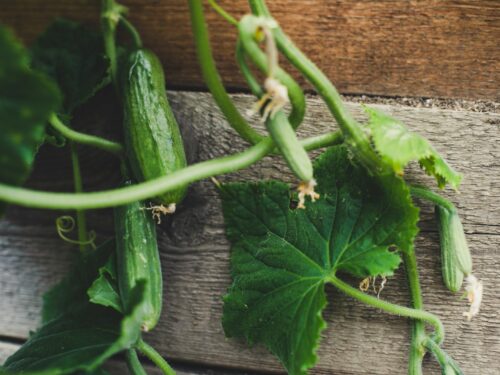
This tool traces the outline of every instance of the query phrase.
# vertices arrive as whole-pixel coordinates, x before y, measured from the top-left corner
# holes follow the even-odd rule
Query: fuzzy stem
[[[366,304],[383,310],[389,313],[415,319],[422,320],[434,326],[435,330],[435,336],[437,341],[440,342],[444,336],[444,328],[440,320],[435,315],[420,309],[414,309],[402,306],[387,302],[366,294],[342,281],[335,276],[331,276],[328,280],[337,288],[348,295]]]
[[[87,234],[86,216],[84,210],[76,210],[76,221],[78,236],[78,241],[80,245],[80,250],[83,254],[86,250],[86,244],[88,243]],[[83,193],[83,186],[79,161],[76,149],[74,144],[70,142],[70,148],[72,164],[74,185],[74,191],[77,193]]]
[[[261,98],[264,93],[259,83],[251,71],[247,63],[246,58],[245,49],[244,51],[240,38],[237,42],[236,53],[236,60],[240,69],[240,71],[247,82],[248,85],[252,94],[259,98]]]
[[[215,65],[210,44],[209,35],[203,12],[203,3],[199,0],[190,0],[189,4],[192,28],[198,58],[204,80],[214,99],[229,123],[238,133],[244,139],[250,143],[255,144],[263,139],[263,136],[257,133],[246,121],[242,116],[231,100],[223,85],[222,81]]]
[[[238,22],[236,19],[227,12],[214,0],[208,0],[208,2],[214,10],[228,22],[233,25],[237,27]]]
[[[195,164],[162,177],[135,185],[97,192],[81,193],[80,194],[43,192],[0,184],[0,199],[6,202],[34,208],[57,209],[92,209],[112,207],[156,196],[165,192],[171,191],[188,184],[208,177],[231,172],[247,167],[266,156],[274,147],[274,143],[270,139],[266,139],[238,154],[232,155]]]
[[[114,20],[110,18],[116,6],[114,0],[102,0],[101,19],[101,25],[103,33],[104,45],[106,54],[110,62],[110,73],[113,83],[116,88],[117,80],[117,58],[115,38],[116,24]]]
[[[172,367],[168,364],[166,360],[152,347],[141,339],[140,338],[136,345],[137,349],[144,355],[148,358],[166,375],[174,375],[176,374]]]
[[[422,361],[425,354],[425,350],[422,345],[423,340],[427,337],[425,331],[425,324],[420,320],[411,320],[411,338],[408,370],[409,375],[422,375]],[[410,253],[403,252],[403,260],[405,265],[411,297],[412,305],[413,309],[423,310],[423,302],[415,254],[412,250]]]
[[[247,15],[240,21],[238,26],[240,39],[240,45],[254,64],[264,73],[268,76],[271,74],[279,80],[287,88],[292,110],[289,116],[289,122],[295,130],[303,120],[305,112],[305,98],[301,88],[291,76],[278,66],[274,67],[274,71],[270,72],[270,62],[265,54],[260,48],[258,44],[254,38],[255,32],[259,27],[258,19],[255,16]]]
[[[122,16],[120,19],[121,24],[123,25],[128,32],[132,38],[134,45],[134,47],[138,49],[142,48],[143,44],[140,35],[137,30],[129,20]]]
[[[423,345],[433,354],[440,365],[444,374],[446,375],[450,374],[444,369],[450,369],[454,375],[464,375],[458,364],[431,338],[428,338],[423,341]]]
[[[456,209],[452,202],[438,194],[433,192],[426,188],[421,186],[413,186],[409,185],[411,195],[427,200],[435,204],[443,207],[447,209],[451,212],[455,212]]]
[[[247,167],[260,160],[274,149],[274,143],[267,138],[257,144],[240,153],[198,163],[177,171],[169,175],[131,186],[97,192],[82,193],[78,194],[66,193],[46,192],[11,186],[0,183],[0,201],[27,207],[47,209],[92,209],[113,207],[156,196],[163,193],[174,190],[182,186],[205,178],[236,171]],[[326,134],[301,140],[302,146],[309,150],[341,143],[343,137],[337,132]]]
[[[279,27],[272,29],[279,49],[292,64],[310,81],[327,105],[330,111],[337,121],[345,137],[345,141],[358,158],[369,171],[374,171],[378,173],[384,173],[387,168],[385,168],[371,146],[369,138],[360,125],[350,114],[344,106],[341,98],[336,89],[321,70],[299,50]],[[250,6],[254,14],[261,16],[271,17],[269,10],[263,0],[249,0]]]
[[[343,137],[341,131],[336,131],[334,132],[328,133],[304,139],[300,141],[302,145],[306,151],[310,151],[321,148],[328,147],[340,144],[343,142]]]
[[[95,136],[75,131],[64,124],[54,112],[49,118],[49,122],[52,127],[58,131],[65,137],[76,143],[82,144],[95,147],[114,154],[119,156],[123,155],[124,150],[122,145],[118,143],[111,141]]]
[[[137,353],[135,349],[128,349],[125,353],[125,354],[127,365],[130,371],[133,375],[147,375],[147,373],[140,362]]]

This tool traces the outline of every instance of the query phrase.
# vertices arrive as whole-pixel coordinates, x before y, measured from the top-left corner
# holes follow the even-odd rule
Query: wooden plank
[[[458,195],[448,190],[443,193],[455,202],[463,218],[466,231],[473,233],[500,233],[500,214],[496,205],[500,198],[500,152],[496,145],[500,143],[500,114],[426,108],[416,108],[399,105],[383,105],[372,103],[373,106],[394,115],[411,129],[419,132],[430,139],[438,151],[442,152],[451,165],[465,176]],[[234,135],[207,93],[169,92],[169,98],[182,128],[190,163],[232,153],[244,148],[245,143]],[[44,147],[29,186],[36,188],[67,191],[72,189],[71,168],[66,150]],[[115,186],[120,182],[119,169],[115,159],[105,153],[82,147],[81,159],[86,189],[95,190]],[[93,100],[100,106],[90,112],[83,108],[78,115],[76,127],[86,125],[85,131],[119,139],[120,126],[113,106],[104,94]],[[308,96],[306,118],[298,133],[304,137],[335,130],[336,125],[321,100],[315,96]],[[268,159],[243,172],[233,175],[233,179],[261,178],[280,175],[289,170],[280,158]],[[10,218],[26,225],[35,225],[44,220],[53,223],[58,214],[47,215],[46,210],[12,210]],[[407,176],[411,181],[435,186],[431,178],[425,175],[414,165]],[[431,205],[424,204],[422,229],[435,230]],[[97,211],[93,218],[96,222],[96,227],[109,233],[111,221]],[[253,99],[247,95],[232,95],[243,112],[252,105]],[[347,103],[347,107],[358,120],[366,118],[359,104]],[[99,112],[99,122],[94,121],[91,113]],[[254,118],[251,123],[262,129],[261,124]],[[189,200],[188,206],[200,204]],[[106,103],[111,106],[106,110]],[[0,227],[0,232],[7,230]]]
[[[497,359],[500,354],[500,302],[494,289],[499,262],[496,250],[500,244],[498,204],[500,195],[498,114],[426,109],[379,105],[431,139],[439,150],[445,150],[451,164],[466,175],[459,199],[470,246],[474,256],[475,271],[483,280],[486,286],[483,309],[479,317],[471,323],[464,321],[460,313],[466,308],[463,300],[449,294],[441,285],[437,235],[430,231],[433,223],[427,222],[417,244],[426,307],[443,318],[447,332],[446,348],[461,364],[467,374],[493,375],[500,371]],[[243,342],[224,339],[220,321],[222,304],[221,298],[229,284],[228,262],[229,252],[223,229],[219,201],[211,182],[205,181],[193,185],[185,202],[174,217],[162,224],[158,230],[165,281],[165,309],[160,325],[148,338],[168,357],[178,361],[251,370],[282,371],[277,361],[260,346],[249,350]],[[66,272],[72,250],[57,238],[52,223],[57,213],[11,208],[0,227],[0,335],[25,339],[29,330],[36,327],[43,292]],[[318,367],[313,374],[405,374],[408,322],[399,318],[382,314],[345,297],[333,289],[328,289],[329,305],[324,315],[329,325],[323,336]],[[227,126],[206,93],[169,93],[176,115],[189,139],[191,160],[204,160],[240,150],[244,145]],[[232,175],[227,179],[290,178],[283,163],[276,158],[268,158],[254,167]],[[309,97],[308,102],[309,114],[301,130],[303,136],[322,132],[335,126],[317,97]],[[70,179],[59,171],[52,172],[62,154],[55,152],[39,162],[35,177],[43,179],[36,186],[53,187],[51,173],[61,176],[56,185],[60,189],[70,189]],[[403,273],[399,272],[387,285],[381,297],[404,304],[408,299]],[[103,179],[115,173],[99,153],[86,155],[87,167],[94,172],[96,185],[105,185]],[[110,212],[98,211],[90,225],[104,236],[111,232]],[[252,99],[245,95],[236,95],[235,99],[241,109],[250,107]],[[436,365],[429,358],[425,363],[426,373],[439,374]],[[413,168],[408,176],[415,181],[430,182]],[[349,109],[361,116],[359,105],[349,104]],[[426,217],[431,212],[427,206]]]
[[[166,306],[160,323],[153,333],[145,337],[171,359],[203,364],[261,370],[280,370],[278,362],[260,346],[249,350],[240,340],[225,340],[220,322],[222,304],[221,298],[229,284],[228,259],[228,246],[223,237],[223,228],[203,228],[217,235],[218,241],[209,241],[196,244],[180,244],[162,231],[160,235]],[[417,244],[426,309],[439,315],[444,321],[447,333],[445,347],[461,364],[467,374],[497,374],[500,369],[497,359],[500,352],[500,323],[498,317],[500,305],[495,289],[487,286],[495,285],[499,263],[496,250],[500,244],[500,235],[472,235],[468,237],[474,255],[475,271],[485,283],[484,305],[480,316],[471,323],[465,322],[461,314],[466,307],[464,301],[446,291],[441,285],[438,255],[438,240],[435,234],[424,234]],[[405,374],[404,365],[406,360],[408,323],[402,319],[384,314],[362,305],[329,288],[328,293],[329,306],[324,314],[329,326],[323,335],[318,368],[314,373],[323,374],[384,374],[389,367],[395,374]],[[60,240],[33,237],[28,239],[13,237],[3,238],[0,247],[2,281],[0,285],[1,302],[0,332],[5,336],[26,338],[29,330],[36,328],[41,302],[41,293],[63,275],[68,266],[68,252],[61,249]],[[402,272],[398,272],[395,278],[390,279],[381,297],[394,302],[406,304],[408,297]],[[426,369],[434,373],[436,369],[434,362],[426,361]],[[38,245],[27,246],[27,242]]]
[[[291,1],[275,0],[269,2],[270,9],[299,47],[304,49],[344,93],[440,97],[500,99],[498,84],[500,77],[500,2],[493,0],[452,0],[415,2],[387,0],[382,1],[328,0]],[[146,45],[158,53],[166,67],[167,80],[171,87],[200,87],[201,80],[194,52],[186,1],[159,0],[152,2],[136,0],[124,0],[131,10],[131,19],[141,32]],[[13,27],[27,42],[31,42],[54,17],[61,16],[87,21],[96,24],[98,20],[98,2],[93,0],[50,0],[42,2],[35,0],[3,1],[0,11],[0,21]],[[217,47],[215,53],[221,73],[227,85],[233,88],[245,87],[234,62],[235,33],[233,28],[211,10],[208,15],[213,41]],[[245,2],[224,0],[220,3],[238,17],[249,11]]]

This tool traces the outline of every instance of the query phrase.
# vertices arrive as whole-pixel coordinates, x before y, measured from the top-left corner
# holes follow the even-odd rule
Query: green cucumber
[[[304,148],[300,143],[293,128],[291,126],[286,116],[282,111],[278,111],[272,118],[268,118],[266,122],[266,126],[273,140],[280,151],[292,171],[301,181],[308,182],[313,179],[313,167],[310,159]]]
[[[124,310],[128,312],[131,296],[131,292],[140,280],[146,280],[145,301],[145,319],[142,326],[144,331],[149,331],[155,326],[159,319],[162,306],[162,277],[160,261],[156,237],[155,223],[151,215],[142,203],[136,202],[127,205],[115,207],[114,213],[116,240],[116,249],[118,277],[118,284]]]
[[[175,171],[186,167],[186,157],[179,127],[168,102],[165,89],[165,80],[162,65],[154,53],[145,49],[139,49],[133,51],[126,56],[120,69],[122,98],[124,110],[124,133],[127,155],[135,178],[139,181],[147,181],[170,174]],[[155,197],[155,201],[164,205],[179,203],[185,195],[186,187],[181,188]]]
[[[436,204],[435,210],[440,235],[442,272],[444,284],[450,291],[455,292],[459,291],[462,285],[464,277],[470,274],[472,270],[472,260],[464,232],[463,227],[458,214],[455,210],[450,210]]]

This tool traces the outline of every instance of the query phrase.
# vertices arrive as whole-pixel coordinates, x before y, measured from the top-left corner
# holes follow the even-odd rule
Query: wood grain
[[[500,73],[500,1],[489,0],[395,1],[318,0],[296,1],[274,0],[269,2],[270,10],[297,44],[308,54],[337,86],[342,93],[410,96],[500,99],[499,81]],[[166,67],[167,82],[172,87],[200,87],[201,80],[194,52],[186,2],[179,0],[123,0],[130,9],[130,17],[142,34],[146,46],[158,53]],[[99,3],[95,0],[49,0],[42,2],[35,0],[3,0],[0,9],[0,21],[14,28],[28,44],[56,17],[62,16],[97,24]],[[210,9],[207,14],[215,50],[215,55],[222,76],[228,86],[234,89],[245,87],[234,61],[235,32],[233,27],[229,25]],[[224,0],[220,3],[238,17],[249,11],[245,2]]]
[[[498,357],[500,353],[500,301],[496,295],[497,271],[500,266],[497,249],[500,244],[500,217],[497,209],[500,199],[499,127],[500,115],[491,113],[476,113],[376,105],[406,122],[408,126],[430,138],[438,150],[445,151],[449,162],[466,176],[459,195],[452,195],[460,209],[474,258],[474,271],[485,283],[484,305],[480,316],[470,324],[460,315],[466,308],[464,301],[446,291],[441,285],[438,240],[430,215],[430,206],[425,206],[423,229],[417,243],[418,255],[426,308],[442,317],[447,333],[445,348],[457,359],[468,375],[492,375],[500,372]],[[250,349],[239,340],[225,340],[220,323],[222,303],[221,298],[230,283],[228,269],[229,247],[225,238],[219,200],[211,182],[205,181],[191,185],[187,199],[177,214],[162,224],[158,229],[165,283],[166,306],[160,325],[148,338],[163,354],[177,361],[244,370],[282,372],[281,368],[275,359],[260,346]],[[0,226],[0,336],[25,339],[29,330],[36,327],[43,292],[66,272],[73,248],[63,244],[56,236],[52,220],[58,213],[10,207],[6,220]],[[406,320],[384,314],[355,302],[329,287],[328,294],[329,305],[324,314],[329,327],[323,334],[319,364],[312,373],[349,375],[406,374],[409,324]],[[189,141],[190,161],[208,159],[240,150],[245,146],[224,121],[208,94],[179,92],[169,94],[176,115]],[[293,181],[287,173],[284,163],[277,158],[267,158],[256,166],[220,179],[243,180],[262,178],[283,178]],[[317,97],[308,97],[308,118],[301,128],[302,137],[335,128],[333,122]],[[71,178],[59,171],[53,172],[61,156],[55,151],[39,161],[36,173],[39,188],[54,186],[49,176],[52,172],[61,175],[56,185],[61,189],[70,189]],[[95,184],[102,185],[105,178],[115,176],[116,171],[106,164],[103,154],[90,152],[85,157],[87,168],[94,171]],[[382,298],[399,303],[406,303],[409,298],[401,269],[384,290]],[[90,227],[98,230],[102,238],[111,232],[112,221],[108,211],[102,210],[95,213]],[[250,106],[253,99],[245,95],[235,95],[235,100],[242,110]],[[408,172],[409,179],[420,182],[431,182],[415,168]],[[434,361],[428,358],[425,362],[426,374],[439,374]],[[358,104],[348,104],[349,109],[359,118],[363,118]]]

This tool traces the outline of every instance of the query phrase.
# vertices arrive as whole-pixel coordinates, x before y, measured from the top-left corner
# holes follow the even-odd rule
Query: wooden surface
[[[300,1],[270,0],[269,7],[276,18],[293,39],[326,73],[343,93],[411,96],[500,99],[498,83],[500,79],[500,0],[442,0],[438,1],[374,0],[369,1],[347,0],[304,0]],[[137,25],[146,45],[159,54],[166,67],[167,81],[170,87],[200,87],[201,81],[193,46],[186,0],[122,0],[130,9],[130,18]],[[32,41],[54,17],[61,16],[98,23],[98,0],[15,0],[0,0],[0,22],[10,25],[28,42]],[[235,89],[245,87],[234,62],[235,30],[211,10],[207,9],[213,43],[216,47],[215,54],[221,72],[227,85]],[[238,17],[249,11],[245,2],[224,0],[221,4]]]
[[[495,375],[500,373],[500,300],[497,293],[500,237],[500,150],[500,114],[375,105],[401,119],[412,129],[419,131],[430,139],[439,151],[444,153],[452,166],[465,175],[460,195],[449,194],[459,207],[474,260],[474,271],[485,283],[484,303],[480,315],[470,323],[461,316],[466,307],[465,302],[442,287],[437,233],[432,219],[432,207],[423,205],[422,231],[416,243],[426,309],[442,317],[447,333],[445,347],[469,375]],[[218,369],[232,369],[236,372],[282,372],[279,363],[260,345],[249,349],[242,341],[224,339],[220,321],[223,295],[230,283],[228,268],[229,248],[224,232],[219,200],[211,181],[204,181],[192,185],[185,201],[174,216],[159,226],[158,233],[164,277],[165,307],[159,326],[146,338],[169,358],[180,363]],[[42,294],[66,272],[73,248],[60,240],[55,233],[54,220],[61,213],[10,207],[6,219],[0,223],[0,335],[3,342],[17,343],[27,337],[29,330],[37,327]],[[324,332],[319,352],[320,362],[312,374],[360,375],[406,374],[409,321],[364,306],[328,287],[329,306],[323,314],[329,326]],[[207,93],[170,92],[169,96],[186,140],[190,163],[242,150],[244,144],[225,123]],[[70,169],[63,150],[49,148],[42,151],[31,185],[42,189],[71,190]],[[89,191],[118,183],[117,165],[100,152],[81,148],[82,167]],[[285,164],[277,158],[267,158],[256,166],[220,179],[243,180],[262,178],[289,178]],[[315,97],[308,97],[308,117],[299,132],[304,136],[335,128],[333,122],[322,103]],[[381,298],[404,304],[409,300],[402,269],[386,285]],[[100,240],[112,234],[112,216],[109,210],[98,210],[89,215],[90,228],[98,231]],[[425,182],[432,181],[415,168],[406,175],[411,181]],[[425,358],[425,374],[440,374],[434,360]],[[235,99],[242,110],[251,106],[252,98],[238,94]],[[348,104],[349,109],[359,118],[363,118],[358,104]],[[109,124],[103,131],[112,135],[120,125]],[[102,121],[110,120],[103,114]]]

